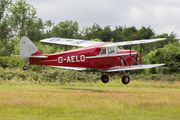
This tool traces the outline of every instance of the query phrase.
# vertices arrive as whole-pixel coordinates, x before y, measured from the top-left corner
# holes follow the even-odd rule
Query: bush
[[[4,68],[18,68],[23,66],[24,64],[21,60],[21,58],[19,57],[0,57],[0,66]]]
[[[54,83],[54,82],[62,84],[71,83],[76,81],[91,82],[95,82],[99,80],[100,80],[101,73],[99,72],[94,73],[92,72],[85,72],[87,71],[80,72],[73,70],[62,69],[56,68],[52,69],[48,68],[48,67],[38,71],[33,71],[30,69],[29,69],[25,71],[21,69],[17,69],[9,68],[3,69],[5,68],[0,67],[0,81],[5,80],[23,81],[36,82],[40,83],[43,82],[50,82]],[[176,81],[180,80],[180,74],[178,74],[175,73],[173,74],[133,74],[131,76],[131,80],[152,80],[156,81],[160,80],[165,81]],[[115,75],[113,76],[111,76],[111,80],[116,79],[122,79],[118,77],[120,76]]]
[[[148,54],[146,60],[147,58],[148,63],[155,64],[160,63],[164,63],[167,65],[165,66],[164,67],[164,68],[159,69],[160,73],[165,74],[173,73],[178,72],[179,72],[180,62],[180,47],[177,43],[177,45],[174,45],[170,43],[171,44],[165,45],[165,47],[164,48],[160,48],[154,51],[152,51]],[[155,68],[149,71],[149,73],[157,73],[157,71],[155,71]]]
[[[179,81],[180,79],[180,75],[175,73],[176,74],[139,74],[135,75],[137,74],[132,75],[131,80],[151,80],[158,81],[160,80],[165,81],[171,81],[169,82],[175,81]]]
[[[47,67],[44,68],[38,71],[34,71],[30,69],[29,69],[25,71],[21,69],[4,68],[0,67],[0,76],[1,80],[11,80],[13,79],[19,81],[19,80],[28,81],[49,82],[58,82],[62,84],[69,83],[73,82],[77,80],[81,80],[85,82],[93,81],[96,82],[98,80],[100,80],[100,74],[102,74],[98,72],[96,73],[89,72],[83,71],[85,72],[80,72],[73,70],[61,69],[57,68],[51,69]]]

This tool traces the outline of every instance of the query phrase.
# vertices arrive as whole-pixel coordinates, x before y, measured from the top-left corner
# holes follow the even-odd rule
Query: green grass
[[[117,80],[104,84],[99,81],[96,83],[86,83],[78,82],[61,85],[57,83],[45,83],[39,84],[30,82],[0,81],[0,120],[32,120],[36,119],[45,120],[57,120],[61,119],[86,120],[117,120],[121,119],[126,120],[167,120],[171,119],[174,120],[180,120],[180,82],[164,82],[160,81],[156,82],[152,81],[132,81],[127,85],[123,85],[120,81]]]

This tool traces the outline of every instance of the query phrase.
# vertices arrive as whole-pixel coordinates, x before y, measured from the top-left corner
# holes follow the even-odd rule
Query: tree
[[[180,46],[178,43],[177,45],[177,40],[175,45],[175,42],[174,44],[170,43],[164,46],[164,48],[160,48],[155,50],[156,51],[150,51],[152,52],[148,53],[146,60],[150,62],[149,63],[153,64],[160,63],[165,63],[168,69],[164,69],[167,70],[162,72],[165,73],[170,73],[177,72],[179,70],[180,64]]]
[[[103,30],[100,26],[101,25],[99,25],[96,23],[94,23],[92,27],[89,27],[84,30],[85,31],[84,36],[85,34],[86,38],[90,40],[91,39],[100,39],[100,35]]]
[[[37,17],[35,16],[36,14],[36,9],[31,5],[26,3],[26,0],[21,0],[19,1],[18,1],[14,4],[11,5],[9,9],[9,22],[8,22],[11,28],[12,32],[16,35],[21,37],[25,35],[27,35],[28,28],[29,30],[32,24],[33,24]]]
[[[90,37],[88,36],[90,32],[90,27],[84,27],[82,28],[84,29],[80,30],[80,34],[79,39],[88,40],[90,40]]]
[[[46,32],[45,35],[46,33],[46,38],[50,38],[52,33],[52,29],[54,25],[54,24],[51,20],[47,20],[49,21],[46,21],[44,25],[45,27]]]
[[[69,38],[78,38],[79,34],[78,31],[79,33],[79,27],[77,22],[76,21],[74,22],[71,20],[67,20],[64,22],[60,22],[59,24],[54,26],[52,30],[52,37],[56,37]]]
[[[42,39],[45,38],[44,33],[44,25],[42,19],[38,18],[36,21],[35,20],[31,26],[30,25],[28,30],[27,28],[27,36],[33,41],[37,41]]]
[[[143,25],[141,29],[137,31],[138,37],[137,35],[138,39],[149,39],[153,36],[155,35],[155,34],[153,30],[154,29],[149,28],[151,27],[145,28]]]
[[[151,51],[153,51],[159,48],[163,48],[165,44],[166,45],[170,43],[176,43],[177,41],[176,37],[175,39],[176,36],[177,35],[172,32],[169,36],[167,33],[160,34],[162,35],[158,35],[154,36],[156,35],[151,36],[152,39],[159,38],[166,38],[167,40],[155,42],[153,43],[145,44],[141,47],[143,47],[143,54],[147,54]]]
[[[6,22],[6,20],[3,20],[4,16],[5,16],[5,12],[9,6],[12,2],[12,0],[0,0],[0,37],[2,42],[3,38],[3,32],[5,28],[7,25],[8,24],[4,22]]]
[[[121,41],[130,41],[134,39],[133,35],[138,33],[136,32],[138,31],[133,25],[132,27],[124,28],[122,33],[123,35],[123,40]]]
[[[108,26],[104,27],[104,29],[100,32],[99,39],[100,39],[105,42],[110,42],[113,36],[112,32],[110,28],[110,26]]]
[[[123,32],[122,34],[123,30],[123,27],[121,26],[116,26],[115,30],[112,32],[113,36],[112,39],[113,37],[113,42],[119,42],[123,40]]]

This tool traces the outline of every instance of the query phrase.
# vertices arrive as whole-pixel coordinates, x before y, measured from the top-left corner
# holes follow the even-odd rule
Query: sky
[[[139,30],[142,26],[146,27],[150,27],[157,34],[161,34],[166,33],[171,34],[171,32],[176,33],[178,39],[180,36],[180,0],[26,0],[26,3],[33,5],[37,10],[37,17],[42,19],[44,22],[50,20],[56,24],[63,22],[67,20],[78,21],[80,28],[85,27],[91,27],[95,23],[99,24],[102,28],[106,26],[110,26],[113,31],[116,26],[121,26],[128,27],[135,26]],[[14,4],[16,0],[12,0]]]

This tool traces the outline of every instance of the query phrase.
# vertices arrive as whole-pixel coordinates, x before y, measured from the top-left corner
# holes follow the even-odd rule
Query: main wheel
[[[130,77],[128,75],[124,75],[122,78],[122,83],[124,84],[128,84],[130,81]]]
[[[109,76],[105,74],[104,73],[101,77],[101,81],[104,83],[110,82],[109,81]]]

